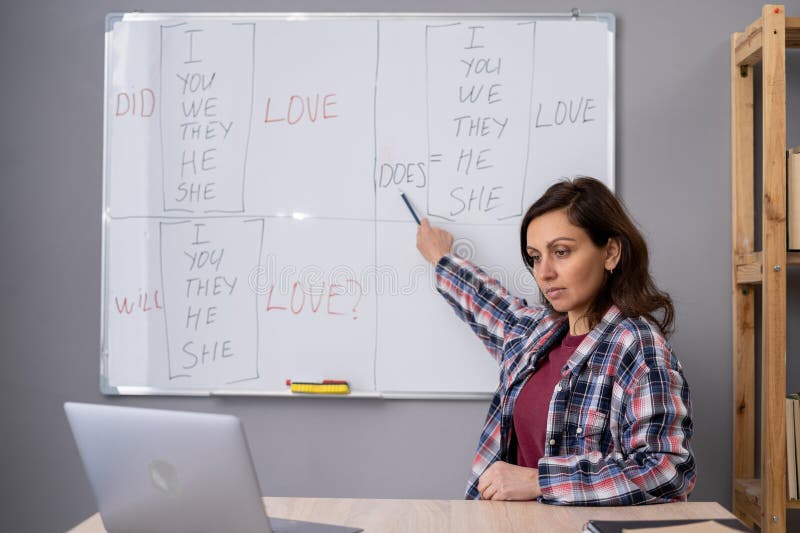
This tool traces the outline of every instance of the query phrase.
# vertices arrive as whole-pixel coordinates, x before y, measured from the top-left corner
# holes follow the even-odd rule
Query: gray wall
[[[265,495],[418,498],[460,498],[486,406],[482,401],[343,401],[242,398],[207,399],[103,397],[98,391],[103,53],[104,14],[133,9],[171,11],[325,11],[469,11],[559,12],[575,5],[585,11],[610,11],[617,15],[617,189],[646,233],[651,247],[654,273],[661,287],[672,294],[677,308],[677,330],[671,342],[684,365],[694,398],[698,481],[693,498],[730,504],[731,422],[729,35],[759,16],[761,1],[672,1],[610,0],[606,2],[501,1],[370,2],[353,0],[288,2],[271,1],[197,2],[141,0],[137,2],[29,0],[6,8],[0,21],[0,104],[2,111],[0,247],[0,399],[2,460],[0,530],[45,531],[68,528],[96,510],[60,405],[69,400],[234,413],[244,420]],[[790,271],[791,295],[797,301],[798,271]],[[790,144],[800,144],[800,131],[790,123]],[[789,379],[791,388],[798,389],[797,364]],[[790,110],[799,84],[791,81]],[[800,311],[794,302],[792,322],[796,327]]]

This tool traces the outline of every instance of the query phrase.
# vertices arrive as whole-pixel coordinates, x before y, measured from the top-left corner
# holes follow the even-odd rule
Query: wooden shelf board
[[[762,32],[763,22],[760,17],[750,25],[740,34],[736,38],[734,47],[735,51],[735,60],[737,65],[753,65],[761,61],[762,55],[762,41],[761,36]]]
[[[736,283],[742,285],[761,284],[762,280],[762,255],[760,251],[746,254],[740,255],[735,258],[736,272]]]
[[[734,485],[734,493],[737,503],[745,503],[744,508],[745,514],[755,517],[760,516],[760,512],[761,479],[736,479]],[[800,500],[786,500],[786,507],[793,509],[800,509]],[[747,512],[754,511],[754,513]]]
[[[761,509],[760,506],[760,494],[761,488],[759,479],[736,479],[734,482],[734,499],[733,503],[734,513],[745,522],[754,525],[760,526]]]
[[[800,17],[788,17],[785,19],[786,23],[786,48],[800,48]]]
[[[736,272],[736,283],[739,285],[760,285],[762,282],[762,274],[760,265],[738,265]]]
[[[761,252],[755,252],[738,256],[735,258],[736,272],[736,283],[740,285],[758,285],[762,283],[762,256]],[[794,252],[787,252],[786,265],[792,266],[795,265],[800,265],[800,252],[792,251]]]
[[[762,34],[763,22],[760,17],[744,30],[737,38],[735,42],[735,56],[737,65],[753,65],[761,61],[762,57]],[[800,48],[800,17],[786,17],[785,20],[786,37],[786,48]]]

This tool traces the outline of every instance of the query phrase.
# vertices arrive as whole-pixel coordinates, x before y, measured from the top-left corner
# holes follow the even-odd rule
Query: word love
[[[319,284],[307,287],[298,281],[294,282],[291,290],[286,294],[275,294],[275,284],[270,285],[267,295],[266,312],[273,312],[278,311],[291,312],[294,316],[302,313],[321,314],[333,316],[345,316],[352,313],[352,319],[357,319],[356,313],[363,293],[361,286],[356,280],[348,279],[341,284],[323,282]]]
[[[597,107],[593,98],[589,98],[581,97],[580,99],[558,100],[553,106],[543,106],[542,102],[538,104],[535,125],[536,128],[566,125],[573,124],[582,124],[595,121],[596,117],[594,111]]]
[[[291,126],[303,121],[314,123],[319,119],[326,120],[339,117],[334,112],[336,93],[328,93],[321,97],[318,92],[313,96],[290,95],[285,107],[280,107],[280,103],[271,112],[272,97],[267,98],[264,122],[269,123],[285,122]]]

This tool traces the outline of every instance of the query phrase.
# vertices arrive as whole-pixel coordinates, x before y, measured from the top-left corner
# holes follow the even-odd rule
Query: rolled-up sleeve
[[[481,340],[487,349],[497,361],[501,361],[503,344],[508,330],[516,321],[522,310],[527,307],[526,300],[510,295],[502,284],[471,263],[452,254],[448,254],[442,257],[435,267],[436,289],[446,300],[462,320],[468,324]]]

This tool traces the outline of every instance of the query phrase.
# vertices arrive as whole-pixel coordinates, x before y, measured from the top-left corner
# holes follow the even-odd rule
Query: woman
[[[525,213],[520,230],[521,252],[544,298],[543,305],[533,307],[515,297],[476,266],[450,253],[454,237],[423,219],[417,233],[417,248],[435,266],[437,289],[478,336],[501,366],[500,380],[481,435],[466,494],[469,499],[520,500],[538,499],[547,503],[587,505],[627,505],[685,500],[695,484],[695,464],[690,444],[693,431],[689,391],[679,363],[665,339],[674,321],[670,297],[657,289],[649,273],[647,245],[618,200],[600,181],[584,177],[555,184]]]

